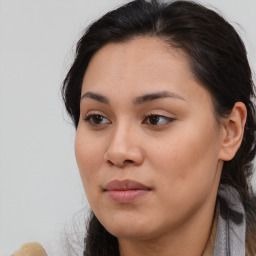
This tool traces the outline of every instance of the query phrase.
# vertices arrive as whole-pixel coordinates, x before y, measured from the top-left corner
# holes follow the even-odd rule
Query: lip
[[[110,197],[113,200],[118,203],[128,203],[132,202],[141,197],[147,194],[151,189],[147,186],[139,182],[132,180],[127,179],[125,180],[115,180],[108,182],[104,190]]]

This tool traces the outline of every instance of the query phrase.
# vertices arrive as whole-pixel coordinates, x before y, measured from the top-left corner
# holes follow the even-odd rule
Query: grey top
[[[220,200],[220,209],[218,219],[215,241],[214,252],[213,256],[245,256],[245,234],[246,230],[245,215],[245,211],[238,192],[235,188],[227,185],[220,185],[218,193]]]

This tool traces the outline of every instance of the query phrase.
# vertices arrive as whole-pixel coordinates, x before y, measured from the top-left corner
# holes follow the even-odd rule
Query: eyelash
[[[91,114],[90,114],[84,118],[84,121],[89,123],[89,124],[93,126],[98,126],[102,124],[98,124],[96,123],[91,119],[98,117],[102,119],[104,118],[104,119],[108,120],[107,118],[99,114],[93,113]]]
[[[145,124],[147,124],[151,126],[163,126],[168,124],[174,121],[175,121],[175,119],[170,117],[165,116],[157,114],[148,114],[150,115],[146,115],[142,123]],[[100,123],[95,123],[95,119],[93,122],[93,118],[100,118],[101,120],[104,119],[108,120],[107,118],[102,115],[94,113],[92,113],[85,117],[83,120],[93,126],[96,126],[105,125]],[[150,119],[148,118],[157,118],[156,122],[157,120],[158,122],[160,118],[165,120],[165,124],[159,124],[161,125],[155,124],[150,123],[145,121]],[[109,120],[108,124],[111,123]]]
[[[150,114],[148,115],[147,115],[143,121],[143,123],[150,124],[148,125],[155,126],[160,126],[168,124],[174,121],[176,119],[162,115],[156,114]],[[149,118],[154,118],[152,117],[157,118],[157,120],[158,122],[160,118],[164,119],[165,123],[166,124],[159,125],[145,122],[145,120],[149,120]]]

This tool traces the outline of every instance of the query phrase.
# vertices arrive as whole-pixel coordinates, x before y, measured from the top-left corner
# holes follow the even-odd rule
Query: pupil
[[[159,121],[159,116],[151,116],[150,118],[150,122],[153,124],[157,124]]]
[[[96,123],[100,123],[102,120],[102,116],[98,115],[96,115],[93,117],[93,121]]]

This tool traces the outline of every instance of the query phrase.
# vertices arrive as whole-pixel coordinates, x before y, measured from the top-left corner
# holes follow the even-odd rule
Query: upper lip
[[[139,182],[132,180],[127,179],[125,180],[113,180],[107,183],[107,184],[104,190],[109,191],[117,191],[134,190],[149,190],[151,189],[147,186]]]

